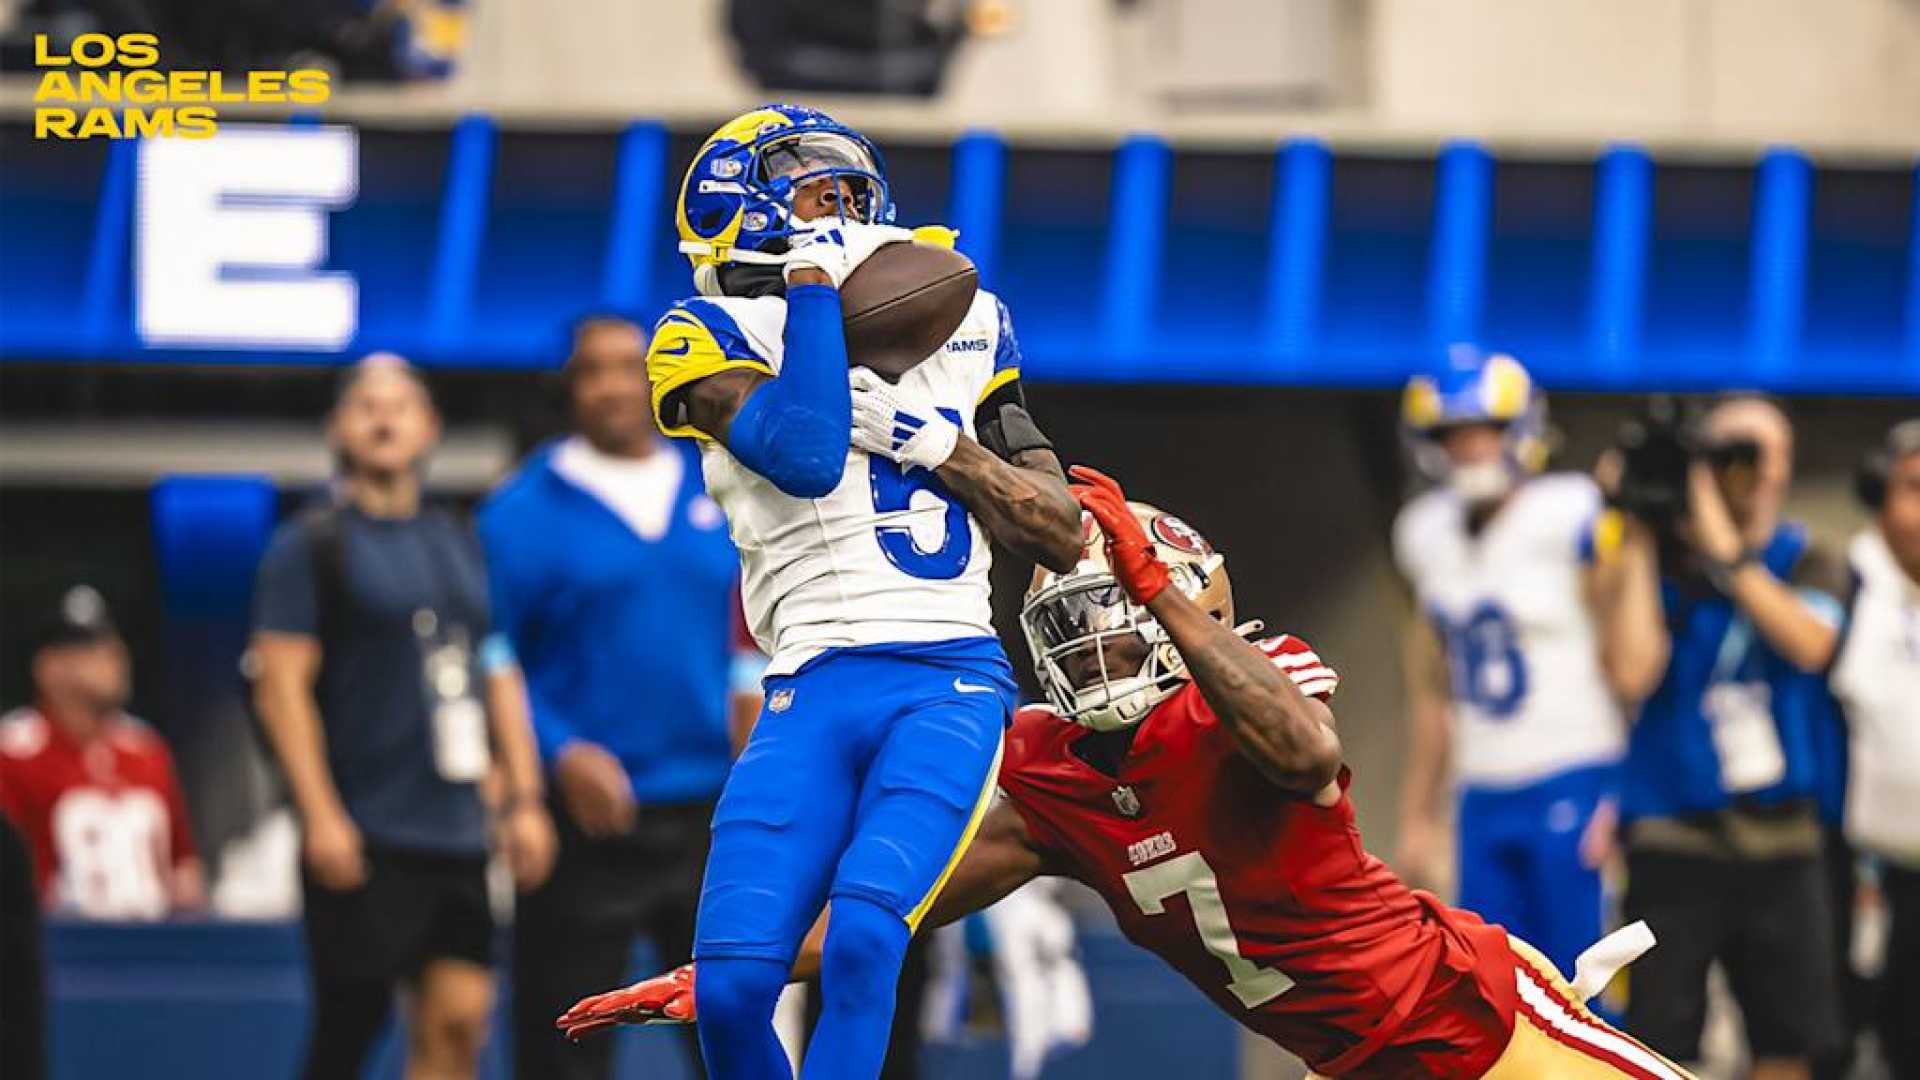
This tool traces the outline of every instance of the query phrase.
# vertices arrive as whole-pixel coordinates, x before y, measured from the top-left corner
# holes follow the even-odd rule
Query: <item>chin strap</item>
[[[732,296],[749,298],[766,295],[775,295],[784,291],[784,280],[781,269],[786,261],[786,255],[721,246],[701,241],[683,241],[678,244],[678,252],[696,258],[693,274],[696,291],[707,297]],[[771,274],[774,287],[768,288],[762,276]],[[698,261],[703,256],[713,261]]]

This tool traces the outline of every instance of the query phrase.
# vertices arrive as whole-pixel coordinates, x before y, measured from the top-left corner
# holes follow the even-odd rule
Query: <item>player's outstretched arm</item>
[[[1069,572],[1078,562],[1082,538],[1079,507],[1067,488],[1058,459],[1050,449],[1033,449],[1016,452],[1010,461],[1003,460],[972,439],[962,436],[953,453],[936,472],[945,485],[970,509],[995,539],[1017,554],[1057,572]]]
[[[1064,481],[1058,459],[1017,400],[1017,388],[1003,405],[992,399],[981,407],[997,404],[991,435],[981,426],[989,446],[968,436],[957,422],[866,369],[854,369],[852,376],[853,445],[908,466],[932,470],[995,539],[1017,554],[1061,573],[1073,568],[1081,548],[1080,512]],[[1019,424],[1011,436],[1000,417],[1013,416]]]
[[[1166,589],[1147,605],[1173,642],[1200,691],[1247,757],[1278,787],[1309,798],[1327,788],[1337,777],[1342,751],[1327,705],[1305,695],[1268,655],[1211,616],[1177,589]]]
[[[1045,857],[1032,843],[1022,817],[1004,800],[987,813],[973,842],[932,905],[922,926],[941,926],[990,905],[1047,870]],[[695,966],[691,963],[617,990],[584,998],[556,1020],[556,1026],[574,1040],[617,1026],[690,1023],[696,1021]],[[805,981],[819,975],[823,947],[832,912],[824,911],[804,941],[792,969],[793,981]]]
[[[1076,465],[1074,495],[1100,524],[1113,572],[1133,600],[1148,607],[1172,641],[1203,696],[1249,760],[1278,788],[1303,797],[1316,797],[1336,779],[1342,751],[1329,710],[1321,701],[1307,697],[1268,655],[1211,616],[1170,583],[1167,567],[1159,560],[1116,482],[1094,470]]]

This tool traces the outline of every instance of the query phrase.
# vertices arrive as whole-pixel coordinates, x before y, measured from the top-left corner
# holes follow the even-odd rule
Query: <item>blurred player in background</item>
[[[1421,883],[1439,883],[1446,814],[1440,803],[1450,775],[1458,788],[1456,883],[1459,903],[1536,945],[1562,971],[1599,935],[1603,918],[1601,866],[1613,836],[1615,770],[1627,744],[1623,705],[1635,705],[1659,677],[1660,655],[1628,633],[1636,625],[1621,609],[1620,577],[1646,568],[1613,557],[1618,530],[1592,477],[1573,473],[1541,474],[1547,456],[1544,397],[1514,358],[1457,346],[1444,371],[1415,377],[1404,391],[1403,422],[1416,466],[1434,486],[1404,506],[1393,529],[1393,553],[1418,605],[1408,626],[1406,658],[1411,734],[1402,801],[1399,858],[1403,871]]]
[[[407,985],[409,1068],[416,1076],[474,1076],[493,1006],[493,923],[486,878],[491,830],[498,828],[517,884],[528,889],[546,877],[554,843],[521,678],[505,641],[492,633],[480,549],[463,521],[424,502],[424,467],[439,434],[439,419],[422,377],[397,356],[376,353],[346,373],[328,427],[340,470],[337,494],[280,527],[258,569],[252,654],[256,705],[302,821],[304,916],[316,1007],[305,1072],[309,1080],[358,1077],[372,1044],[391,1017],[395,988]],[[490,823],[481,785],[497,767],[505,798],[498,818]]]
[[[850,376],[838,289],[870,253],[911,235],[891,226],[892,200],[877,150],[866,138],[812,109],[770,105],[722,125],[693,158],[678,198],[679,249],[691,259],[700,296],[675,303],[657,327],[648,358],[655,414],[664,433],[699,438],[708,489],[726,511],[742,559],[745,606],[754,635],[771,657],[765,709],[719,800],[693,952],[701,961],[701,1044],[709,1069],[722,1080],[789,1074],[770,1019],[799,944],[829,895],[839,915],[825,945],[822,1015],[802,1068],[807,1077],[874,1077],[885,1054],[902,957],[915,925],[973,834],[988,797],[1016,687],[990,621],[988,533],[1018,554],[1064,569],[1080,548],[1080,518],[1049,444],[1025,412],[1016,344],[1004,306],[983,290],[947,346],[890,385],[863,368]]]
[[[934,921],[957,918],[1044,874],[1072,876],[1100,893],[1129,939],[1162,957],[1242,1025],[1301,1057],[1322,1075],[1360,1080],[1547,1080],[1679,1080],[1687,1075],[1592,1015],[1551,964],[1497,926],[1408,888],[1361,846],[1328,700],[1339,680],[1304,641],[1285,634],[1250,640],[1260,623],[1237,626],[1224,559],[1187,523],[1144,504],[1129,503],[1113,480],[1078,467],[1076,494],[1096,521],[1085,557],[1071,573],[1037,574],[1021,619],[1050,705],[1020,711],[999,776],[1002,799],[933,905]],[[684,970],[580,1004],[560,1022],[578,1035],[617,1022],[685,1018],[704,1003],[697,979]],[[1582,980],[1597,985],[1624,956]]]
[[[0,811],[12,819],[30,845],[39,893],[47,910],[87,918],[119,921],[160,919],[175,911],[201,909],[206,903],[204,876],[171,752],[157,733],[123,711],[131,690],[132,664],[100,593],[84,584],[67,590],[42,634],[31,664],[35,703],[0,717]]]
[[[1092,1040],[1092,993],[1075,944],[1072,913],[1060,900],[1060,878],[1035,878],[959,924],[942,927],[934,938],[938,950],[934,988],[927,993],[927,1039],[956,1043],[965,1036],[958,1029],[968,1006],[968,953],[975,928],[983,933],[1006,1035],[1008,1074],[1012,1080],[1037,1080],[1052,1057],[1078,1049]]]
[[[515,1072],[526,1080],[585,1080],[610,1074],[611,1044],[570,1045],[552,1032],[551,1016],[580,996],[625,976],[635,936],[643,933],[668,958],[689,952],[712,811],[730,765],[729,716],[744,728],[759,703],[758,677],[764,661],[753,647],[736,643],[738,559],[720,510],[704,492],[695,448],[661,438],[649,414],[645,331],[631,320],[603,314],[576,323],[563,376],[576,433],[542,447],[488,500],[480,515],[495,623],[509,638],[526,675],[536,740],[553,779],[552,810],[562,844],[553,876],[516,905],[514,932]]]

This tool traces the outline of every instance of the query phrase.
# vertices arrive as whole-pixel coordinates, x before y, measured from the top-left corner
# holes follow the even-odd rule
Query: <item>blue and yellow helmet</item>
[[[749,111],[727,122],[712,134],[696,154],[683,181],[676,208],[679,249],[692,263],[696,285],[703,294],[718,294],[718,268],[729,263],[774,263],[798,225],[791,214],[795,190],[829,177],[848,195],[840,204],[844,217],[869,223],[891,223],[894,210],[881,155],[870,139],[817,110],[795,105],[771,104]]]
[[[1445,479],[1450,464],[1437,439],[1446,429],[1472,424],[1491,424],[1500,427],[1509,460],[1517,472],[1536,472],[1545,467],[1548,451],[1545,397],[1516,358],[1503,353],[1487,353],[1467,344],[1450,348],[1447,362],[1439,371],[1414,375],[1404,389],[1401,408],[1403,429],[1414,452],[1416,463],[1432,479]]]

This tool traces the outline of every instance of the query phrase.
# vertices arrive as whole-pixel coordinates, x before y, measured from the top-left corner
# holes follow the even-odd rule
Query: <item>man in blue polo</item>
[[[523,899],[515,920],[515,1070],[522,1079],[599,1080],[610,1072],[610,1043],[573,1045],[558,1037],[551,1020],[580,996],[623,979],[635,935],[648,934],[663,957],[689,952],[713,806],[730,767],[730,720],[749,721],[758,709],[759,657],[736,631],[738,560],[721,511],[704,491],[696,449],[660,436],[651,417],[643,330],[623,317],[593,316],[575,324],[565,378],[576,433],[541,447],[490,499],[479,516],[498,626],[507,633],[525,671],[541,755],[549,771],[561,844],[558,865],[546,886]]]

